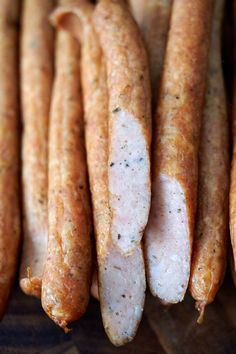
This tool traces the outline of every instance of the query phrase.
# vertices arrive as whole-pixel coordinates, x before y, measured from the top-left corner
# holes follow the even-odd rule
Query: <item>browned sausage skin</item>
[[[150,69],[152,88],[152,99],[154,111],[156,108],[157,98],[157,94],[160,83],[161,74],[166,46],[167,38],[169,27],[169,23],[172,5],[172,0],[129,0],[131,11],[135,19],[139,26],[145,42],[147,49],[149,57],[150,65]]]
[[[47,202],[48,180],[48,136],[49,114],[53,73],[53,29],[48,20],[49,14],[52,10],[55,2],[51,0],[24,0],[23,5],[23,9],[21,47],[21,91],[23,127],[22,150],[22,177],[24,220],[24,233],[20,275],[20,284],[21,288],[26,294],[40,297],[41,293],[41,282],[47,245],[48,223]]]
[[[47,257],[42,280],[42,305],[45,311],[59,326],[66,328],[68,323],[81,317],[85,311],[89,300],[91,280],[91,243],[90,236],[91,228],[90,221],[91,215],[90,210],[83,133],[83,121],[80,82],[80,59],[78,42],[71,35],[63,31],[59,31],[56,48],[56,76],[54,84],[50,120],[49,147],[49,192],[48,196],[49,230]]]
[[[154,125],[155,129],[153,136],[153,169],[152,204],[148,225],[145,236],[145,249],[147,264],[147,273],[149,285],[153,295],[159,297],[163,303],[176,303],[182,300],[187,289],[189,278],[197,192],[198,170],[198,153],[200,126],[204,100],[210,30],[212,14],[212,1],[198,0],[175,0],[173,4],[170,27],[156,117]]]
[[[18,39],[19,3],[15,0],[2,0],[0,3],[0,97],[0,193],[0,318],[2,318],[6,308],[16,271],[20,230],[19,203],[19,127],[18,87],[19,83],[18,66]]]
[[[232,125],[233,135],[233,153],[231,165],[231,169],[230,190],[230,234],[232,246],[233,251],[234,265],[236,264],[236,75],[234,72],[234,76],[233,99],[233,121]],[[235,49],[234,56],[234,67],[236,67],[236,51]],[[234,19],[236,19],[236,5],[234,2]],[[234,39],[236,35],[236,28],[234,28]],[[235,270],[236,272],[236,267]]]
[[[108,170],[114,165],[108,162],[108,144],[114,135],[108,132],[108,93],[105,66],[97,36],[92,23],[93,10],[87,1],[74,1],[75,7],[66,7],[56,10],[53,20],[71,32],[78,38],[82,45],[82,53],[81,64],[86,126],[86,142],[90,184],[92,195],[94,222],[96,237],[99,272],[99,295],[104,326],[111,341],[116,345],[121,345],[132,339],[135,334],[138,324],[141,318],[145,295],[145,282],[144,265],[141,246],[137,244],[135,250],[128,254],[123,254],[123,250],[117,246],[117,240],[113,241],[110,232],[111,216],[109,205]],[[147,80],[145,71],[143,81]],[[127,7],[121,11],[127,13]],[[98,133],[94,133],[95,126]]]
[[[196,231],[193,250],[193,256],[191,268],[191,273],[189,289],[193,297],[196,301],[196,306],[200,313],[199,322],[203,319],[204,310],[205,306],[213,301],[223,279],[225,271],[227,254],[228,212],[229,169],[228,126],[226,101],[221,61],[221,27],[224,0],[216,0],[214,6],[213,20],[209,58],[208,80],[203,118],[202,123],[201,136],[199,154],[199,163],[198,204],[196,220]]]

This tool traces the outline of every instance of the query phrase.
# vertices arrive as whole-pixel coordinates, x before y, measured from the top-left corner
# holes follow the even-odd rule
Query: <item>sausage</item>
[[[50,118],[49,145],[49,180],[48,203],[48,239],[47,256],[42,279],[42,305],[45,311],[54,322],[66,330],[67,324],[80,318],[84,313],[87,307],[90,295],[91,277],[91,241],[90,237],[91,229],[90,220],[91,216],[87,178],[87,174],[83,132],[83,116],[80,85],[79,48],[77,41],[67,33],[59,30],[56,47],[56,75],[53,90]]]
[[[145,279],[142,249],[140,243],[147,220],[150,207],[150,151],[151,129],[151,112],[150,85],[147,56],[137,26],[130,15],[127,6],[121,1],[115,1],[101,0],[97,6],[93,17],[94,21],[106,62],[109,99],[108,133],[109,139],[108,162],[108,198],[111,215],[109,239],[107,241],[107,249],[105,261],[99,264],[99,281],[103,286],[103,300],[100,293],[100,297],[104,327],[112,343],[116,345],[121,345],[131,340],[135,335],[142,313],[145,296]],[[113,291],[117,291],[116,297],[111,298]],[[116,270],[116,277],[113,276]]]
[[[233,96],[232,119],[232,133],[233,147],[232,162],[231,160],[230,184],[229,211],[230,221],[229,226],[230,224],[230,235],[233,252],[234,264],[236,264],[236,76],[234,73],[233,88]],[[234,2],[234,19],[236,19],[236,6]],[[234,53],[234,68],[236,64],[236,50]],[[236,33],[236,29],[234,29],[234,36]],[[236,272],[236,267],[235,270]]]
[[[94,21],[104,54],[107,68],[107,79],[109,95],[109,117],[108,130],[109,140],[108,163],[108,198],[111,211],[110,231],[106,246],[108,251],[103,254],[104,261],[99,263],[99,281],[103,286],[103,299],[100,292],[100,297],[104,327],[111,341],[116,345],[121,345],[131,340],[134,336],[141,317],[145,295],[145,279],[142,250],[140,242],[148,217],[150,200],[150,162],[149,155],[151,130],[150,105],[150,93],[147,58],[137,27],[130,16],[126,7],[121,1],[99,1],[94,14]],[[111,293],[116,292],[116,297]]]
[[[48,169],[48,132],[49,114],[53,73],[53,30],[48,20],[48,15],[52,10],[55,3],[51,0],[25,0],[23,4],[23,13],[21,47],[21,90],[23,127],[22,150],[22,178],[24,221],[24,234],[20,276],[20,285],[22,290],[29,295],[41,296],[41,282],[47,245],[47,220],[48,216],[47,211]]]
[[[157,94],[160,81],[161,72],[162,70],[167,38],[169,27],[169,22],[171,11],[172,4],[172,0],[129,0],[131,11],[135,19],[139,26],[145,42],[149,56],[150,63],[150,67],[152,94],[153,108],[156,109]]]
[[[145,237],[145,258],[147,262],[147,277],[152,294],[160,298],[163,303],[177,303],[182,300],[187,289],[189,278],[197,192],[198,170],[198,153],[200,126],[203,109],[208,56],[208,51],[212,11],[212,1],[196,0],[191,0],[187,2],[183,0],[175,0],[173,4],[171,20],[157,111],[154,121],[153,146],[153,167],[152,202],[150,215]]]
[[[19,83],[18,66],[18,37],[19,5],[18,1],[14,0],[2,0],[0,3],[0,97],[0,195],[0,319],[4,314],[10,294],[15,276],[18,257],[18,252],[20,233],[19,194],[19,109],[19,93],[18,87]]]
[[[111,220],[111,236],[115,245],[120,249],[123,254],[131,254],[140,243],[149,213],[150,199],[150,151],[151,129],[150,98],[150,89],[147,57],[139,31],[129,12],[127,7],[122,1],[114,0],[103,0],[97,5],[94,16],[94,20],[106,61],[108,77],[109,103],[109,130],[108,177],[109,205],[112,211]]]
[[[94,225],[95,229],[98,265],[99,296],[103,323],[107,334],[114,345],[121,345],[131,340],[134,336],[141,318],[145,296],[145,277],[143,256],[141,246],[137,244],[135,250],[127,254],[117,244],[117,240],[113,240],[110,230],[112,219],[110,207],[108,180],[108,172],[112,166],[109,157],[108,145],[110,140],[114,139],[114,132],[108,131],[108,91],[105,65],[98,39],[92,23],[93,9],[86,1],[77,1],[77,7],[57,9],[53,17],[53,22],[72,32],[82,44],[81,70],[84,100],[85,118],[85,129],[88,167],[91,193],[92,197]],[[94,18],[101,16],[99,8],[101,9],[107,6],[107,2],[101,2],[98,6]],[[139,76],[143,75],[144,86],[148,80],[146,70],[139,70]],[[110,2],[108,8],[114,16],[116,12],[114,3]],[[119,5],[117,6],[122,16],[126,16],[127,10]],[[130,75],[124,84],[131,85],[132,81]],[[106,65],[110,62],[110,58],[105,54]],[[119,110],[116,105],[117,111],[110,115],[117,114]],[[137,104],[137,99],[133,100],[133,104]],[[118,77],[117,70],[112,70]],[[141,91],[140,86],[136,89]],[[113,102],[111,107],[117,103]],[[150,181],[147,179],[148,187]],[[77,22],[74,20],[77,15]],[[122,176],[122,184],[124,179]]]
[[[204,310],[205,306],[213,301],[218,290],[223,280],[226,266],[227,252],[228,212],[229,170],[229,159],[227,109],[221,61],[221,28],[224,0],[216,0],[214,6],[213,20],[209,58],[208,80],[202,126],[199,153],[199,176],[198,203],[196,219],[196,230],[193,248],[193,254],[189,289],[191,294],[196,301],[196,307],[200,312],[199,322],[203,319]]]

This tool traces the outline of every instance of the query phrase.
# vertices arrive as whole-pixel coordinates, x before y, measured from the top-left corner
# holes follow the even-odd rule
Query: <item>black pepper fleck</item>
[[[113,108],[112,113],[117,113],[122,110],[121,109],[121,108],[118,107],[114,109]]]

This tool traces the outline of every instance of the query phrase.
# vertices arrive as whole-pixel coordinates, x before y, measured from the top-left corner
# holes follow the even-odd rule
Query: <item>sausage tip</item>
[[[203,324],[204,320],[205,310],[206,306],[206,302],[204,301],[197,301],[195,305],[195,307],[199,312],[199,316],[197,320],[198,325],[199,324]]]
[[[31,295],[36,297],[39,298],[41,297],[41,287],[42,283],[41,278],[36,276],[32,276],[32,272],[30,267],[28,266],[26,270],[27,276],[21,279],[20,282],[20,287],[25,294],[27,295]]]

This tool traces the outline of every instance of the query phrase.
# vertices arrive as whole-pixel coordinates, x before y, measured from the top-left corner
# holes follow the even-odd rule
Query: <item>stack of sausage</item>
[[[102,318],[105,330],[112,343],[118,346],[126,343],[134,337],[141,318],[145,300],[146,276],[151,293],[165,304],[174,304],[182,301],[188,287],[200,312],[199,323],[203,318],[205,306],[212,302],[223,280],[227,257],[229,173],[228,121],[223,77],[221,65],[221,29],[224,0],[100,0],[95,6],[87,0],[60,0],[58,5],[54,0],[24,0],[20,14],[18,0],[0,0],[0,246],[0,314],[3,315],[15,275],[20,237],[19,178],[21,150],[22,174],[23,239],[20,271],[20,287],[27,294],[41,298],[43,308],[49,317],[67,332],[69,323],[80,318],[86,311],[91,291],[100,301]],[[236,258],[236,151],[234,147],[230,196],[230,225],[233,249]],[[22,117],[22,148],[20,148],[19,97]],[[93,233],[96,241],[96,258],[93,244]],[[18,29],[19,16],[21,25],[20,37]],[[18,44],[20,66],[18,75]]]

